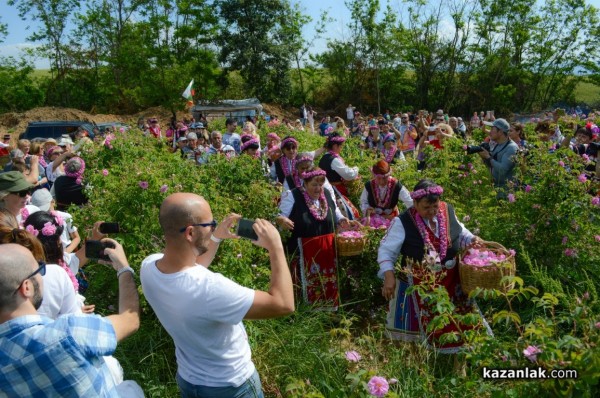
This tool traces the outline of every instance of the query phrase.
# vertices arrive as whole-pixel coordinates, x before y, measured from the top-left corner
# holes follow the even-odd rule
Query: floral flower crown
[[[414,199],[419,199],[428,195],[441,195],[443,192],[443,188],[439,186],[428,187],[430,188],[421,189],[417,190],[410,193],[411,198]]]
[[[317,169],[309,172],[305,172],[301,173],[301,176],[303,180],[311,179],[312,178],[318,176],[325,176],[326,174],[325,170]]]
[[[83,159],[79,157],[74,157],[68,162],[72,162],[79,161],[80,163],[80,167],[78,170],[74,171],[69,171],[67,166],[66,168],[65,166],[65,175],[69,177],[75,178],[78,185],[80,185],[82,181],[82,177],[85,170],[85,163]]]
[[[373,125],[369,127],[369,130],[379,130],[379,127],[377,125]]]
[[[243,151],[251,145],[255,144],[259,144],[259,143],[258,139],[254,138],[252,138],[244,143],[241,147],[241,151]]]
[[[277,134],[273,133],[269,133],[268,135],[267,133],[267,138],[273,140],[280,141],[281,139]]]
[[[281,148],[283,148],[287,145],[285,144],[291,143],[296,144],[294,145],[298,146],[298,142],[295,138],[291,137],[287,137],[280,143]]]
[[[310,156],[303,156],[299,158],[296,161],[297,165],[298,163],[309,162],[313,163],[313,158]]]
[[[330,142],[338,143],[342,143],[346,141],[346,138],[342,136],[336,136],[334,137],[329,137],[328,140]]]
[[[373,177],[388,177],[390,176],[392,172],[391,167],[389,171],[389,172],[385,174],[378,174],[374,172],[371,169],[371,173]]]
[[[63,218],[55,211],[51,211],[50,214],[55,218],[56,226],[51,222],[46,222],[41,230],[41,231],[32,226],[34,225],[29,225],[24,229],[28,232],[37,237],[39,234],[41,232],[43,236],[51,236],[55,235],[57,230],[57,226],[63,226],[64,222]]]

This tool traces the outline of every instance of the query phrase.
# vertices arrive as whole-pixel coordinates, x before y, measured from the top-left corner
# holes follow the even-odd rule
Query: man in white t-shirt
[[[142,286],[145,296],[163,325],[175,342],[178,369],[177,380],[182,396],[263,397],[261,383],[252,360],[248,339],[242,320],[271,318],[286,315],[294,311],[294,302],[292,281],[277,228],[265,220],[257,219],[253,227],[259,239],[253,243],[268,250],[271,264],[271,285],[268,292],[254,290],[241,286],[222,275],[208,270],[222,239],[237,237],[229,231],[240,216],[231,213],[217,228],[209,204],[201,197],[191,193],[176,193],[166,198],[160,207],[159,218],[166,244],[163,253],[152,254],[143,261],[140,273]]]

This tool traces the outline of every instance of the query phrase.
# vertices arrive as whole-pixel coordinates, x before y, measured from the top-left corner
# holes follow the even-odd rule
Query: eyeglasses
[[[36,270],[21,281],[13,293],[13,295],[17,292],[23,283],[24,282],[29,279],[33,277],[38,273],[43,277],[46,273],[46,263],[42,261],[38,261],[39,266]]]
[[[187,228],[191,226],[192,227],[200,226],[203,227],[211,227],[211,231],[214,231],[216,228],[217,224],[218,223],[214,220],[209,223],[201,223],[193,224],[182,228],[178,231],[181,233],[185,232]]]
[[[12,192],[12,194],[16,195],[22,198],[26,197],[26,196],[31,194],[31,190],[25,190],[17,192]]]

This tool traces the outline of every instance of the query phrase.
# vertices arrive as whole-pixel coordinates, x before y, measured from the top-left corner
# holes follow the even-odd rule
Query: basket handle
[[[490,241],[485,241],[485,240],[481,243],[485,246],[502,250],[506,253],[510,253],[509,252],[502,244],[496,242]]]

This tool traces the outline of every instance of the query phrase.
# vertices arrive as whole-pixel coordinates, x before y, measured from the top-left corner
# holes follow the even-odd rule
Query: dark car
[[[130,126],[128,124],[120,122],[108,122],[104,123],[97,123],[96,125],[98,128],[100,132],[111,131],[118,131],[122,128],[124,132],[128,131],[130,130]]]
[[[93,129],[94,127],[91,123],[82,121],[41,121],[39,122],[30,122],[27,127],[26,131],[19,136],[19,139],[27,139],[31,140],[35,138],[52,138],[57,139],[65,134],[68,134],[73,137],[74,135],[80,127],[87,131],[89,137],[93,140],[94,136]]]

